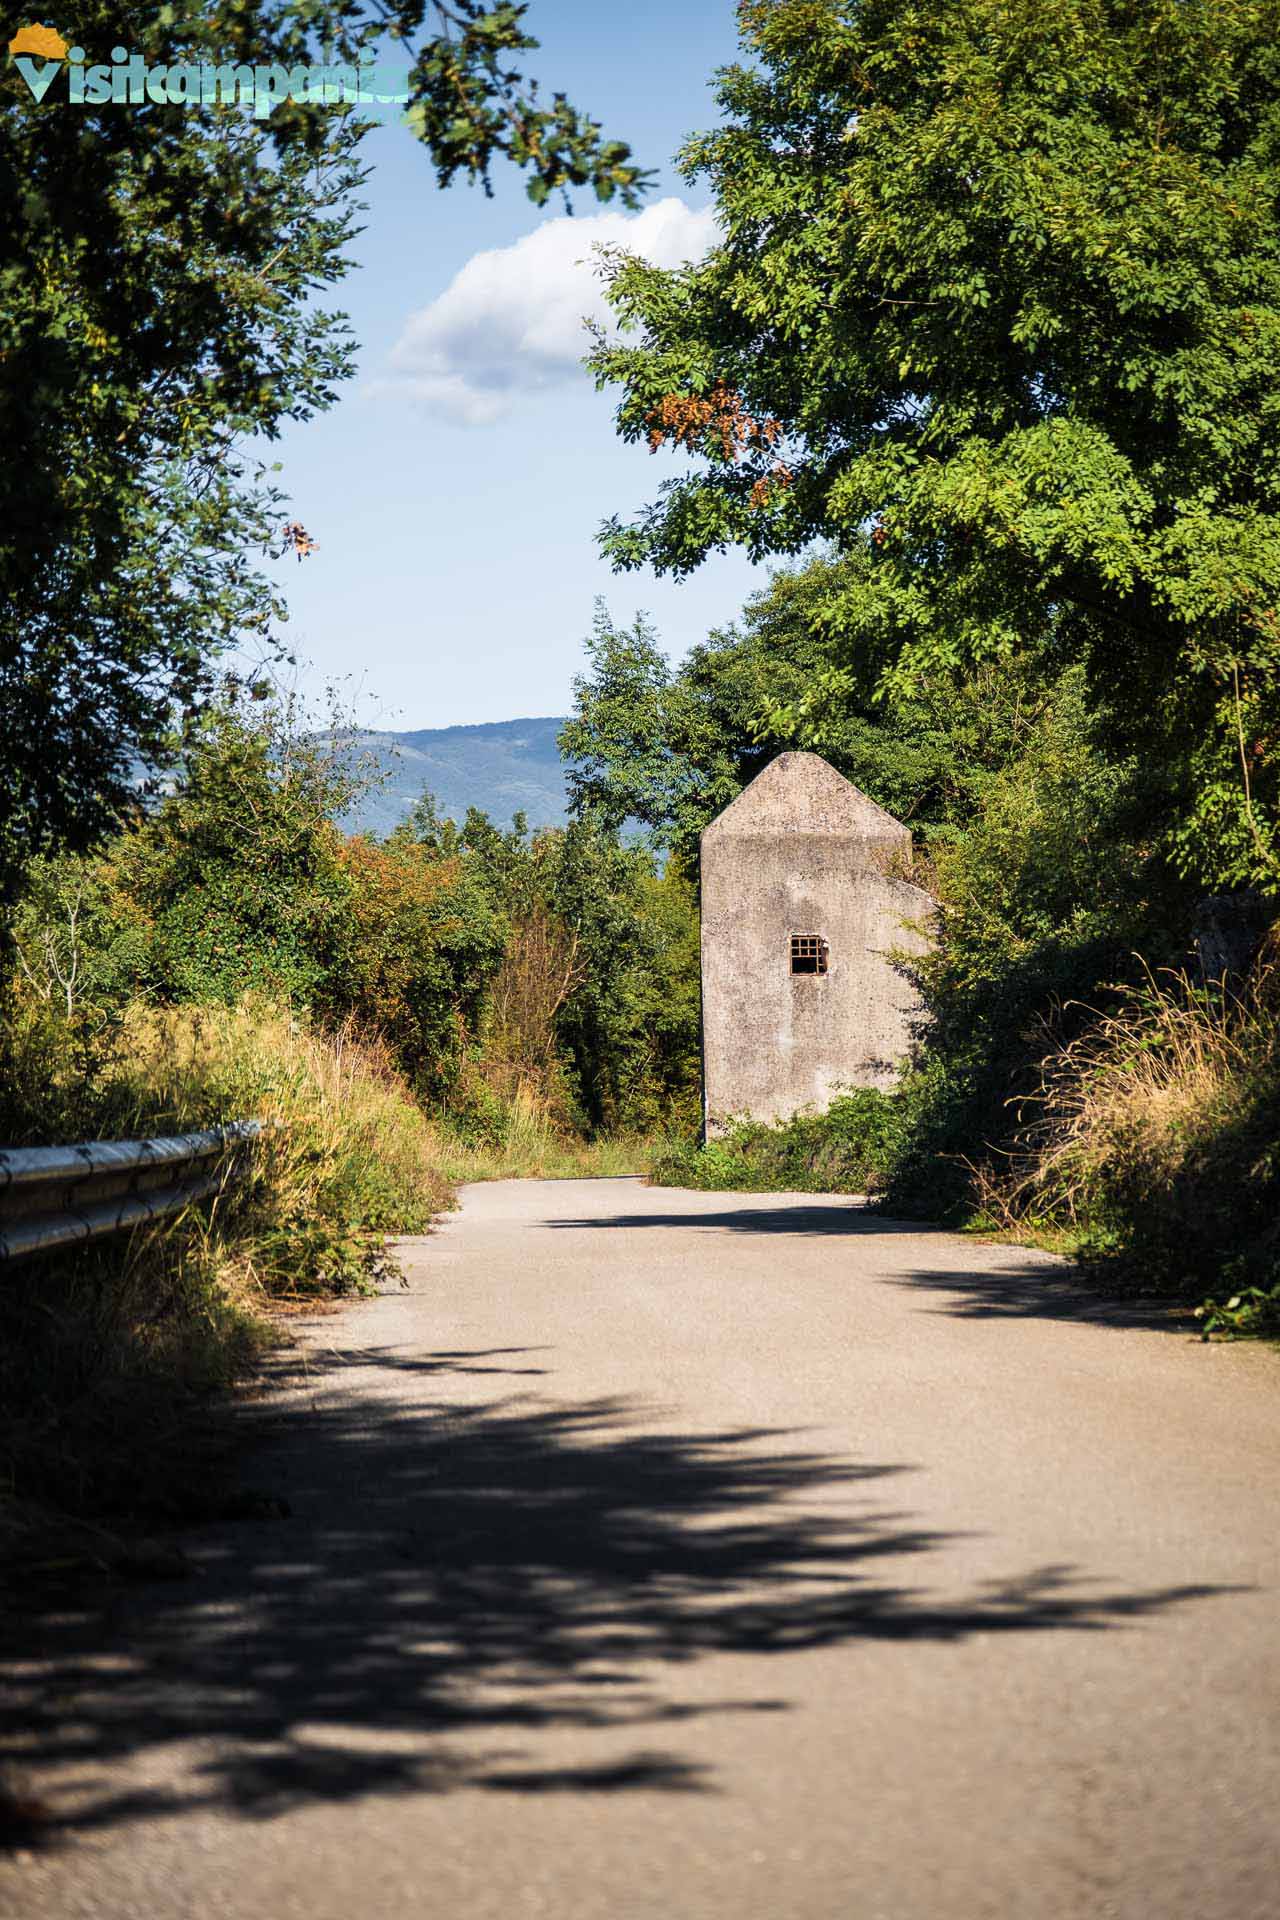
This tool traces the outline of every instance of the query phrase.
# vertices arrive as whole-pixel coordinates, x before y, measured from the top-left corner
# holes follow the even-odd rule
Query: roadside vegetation
[[[682,575],[730,544],[789,568],[741,620],[672,671],[643,629],[596,635],[597,665],[571,730],[583,800],[646,820],[677,849],[782,746],[813,746],[912,828],[938,910],[934,953],[914,969],[924,1013],[914,1056],[886,1111],[878,1182],[886,1206],[958,1221],[991,1219],[1066,1236],[1104,1277],[1184,1302],[1214,1293],[1204,1324],[1223,1332],[1274,1325],[1276,1275],[1264,1225],[1277,1138],[1265,1036],[1273,1003],[1264,935],[1280,907],[1280,330],[1280,103],[1266,0],[1057,0],[1012,10],[995,0],[843,7],[834,0],[768,0],[742,9],[743,62],[718,76],[719,124],[686,143],[684,174],[715,205],[721,238],[700,262],[673,272],[619,253],[606,266],[617,329],[601,329],[591,361],[624,438],[676,463],[645,508],[603,532],[614,565]],[[1200,939],[1207,901],[1238,940]],[[751,1162],[787,1161],[788,1143],[753,1140]],[[694,1162],[717,1179],[737,1139]]]
[[[872,1089],[855,1089],[836,1098],[824,1114],[803,1114],[775,1127],[756,1122],[739,1122],[705,1144],[695,1139],[676,1142],[654,1153],[652,1175],[655,1184],[694,1187],[708,1190],[840,1192],[872,1194],[880,1188],[900,1122],[900,1109],[892,1099]]]
[[[1193,938],[1204,911],[1205,879],[1180,869],[1168,847],[1176,800],[1165,770],[1120,753],[1078,667],[1044,677],[1026,669],[938,683],[881,725],[858,701],[826,708],[821,750],[878,802],[913,820],[917,877],[937,900],[934,950],[902,964],[921,998],[916,1045],[894,1092],[850,1091],[824,1115],[802,1115],[779,1127],[742,1122],[704,1148],[693,1136],[657,1151],[655,1180],[710,1189],[828,1191],[866,1194],[892,1213],[1032,1238],[1078,1257],[1096,1284],[1202,1309],[1201,1326],[1215,1334],[1274,1332],[1280,1324],[1275,1178],[1280,1159],[1274,938],[1264,932],[1274,911],[1263,888],[1219,894],[1218,908],[1243,926],[1240,963],[1225,981],[1200,964]],[[826,556],[776,578],[735,629],[716,636],[672,672],[651,633],[598,620],[568,737],[579,754],[578,787],[606,816],[636,809],[679,851],[772,752],[807,741],[771,703],[790,671],[816,672],[835,651],[810,624],[814,598],[830,591],[839,563]]]
[[[92,1247],[25,1260],[7,1275],[0,1302],[0,1471],[20,1510],[43,1502],[81,1516],[122,1511],[158,1518],[209,1492],[192,1486],[184,1418],[203,1393],[234,1378],[276,1335],[267,1311],[366,1289],[388,1270],[386,1235],[423,1231],[451,1191],[437,1168],[433,1133],[384,1048],[342,1032],[320,1033],[298,1018],[250,999],[236,1007],[127,1004],[113,1020],[23,1002],[11,1008],[6,1037],[7,1138],[129,1138],[196,1129],[249,1114],[266,1122],[246,1177],[185,1214]]]
[[[973,1192],[978,1213],[1004,1228],[1058,1231],[1090,1272],[1112,1286],[1199,1302],[1205,1333],[1280,1335],[1280,990],[1274,944],[1269,941],[1248,976],[1226,991],[1175,972],[1149,979],[1118,1004],[1090,1019],[1079,1036],[1044,1059],[1004,1160],[977,1168]]]
[[[167,1134],[253,1117],[266,1123],[245,1180],[228,1183],[220,1198],[119,1241],[21,1263],[0,1296],[0,1471],[13,1499],[82,1513],[164,1512],[192,1465],[162,1437],[185,1429],[182,1409],[211,1386],[229,1382],[277,1336],[281,1313],[395,1280],[389,1237],[426,1232],[462,1179],[644,1172],[656,1130],[694,1128],[697,1098],[697,921],[693,889],[677,870],[587,821],[551,834],[440,818],[429,796],[387,841],[347,837],[334,826],[360,777],[329,734],[319,736],[263,684],[232,683],[190,729],[171,791],[144,803],[97,854],[48,855],[33,863],[11,929],[0,1043],[0,1137],[13,1146]]]

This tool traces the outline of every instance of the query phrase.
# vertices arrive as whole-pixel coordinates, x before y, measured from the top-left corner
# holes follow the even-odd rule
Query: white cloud
[[[583,320],[608,318],[592,250],[600,244],[625,248],[664,268],[700,258],[717,237],[714,212],[692,210],[672,196],[633,215],[618,213],[553,217],[509,247],[474,254],[437,300],[410,316],[390,356],[391,381],[439,416],[464,425],[486,425],[507,412],[520,396],[582,376],[581,361],[588,344]]]

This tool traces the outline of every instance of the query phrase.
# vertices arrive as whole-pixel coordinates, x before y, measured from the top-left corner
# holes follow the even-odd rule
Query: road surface
[[[0,1912],[27,1920],[388,1920],[431,1915],[500,1920],[1274,1920],[1280,1909],[1280,1552],[1276,1494],[1280,1360],[1272,1349],[1217,1347],[1090,1302],[1049,1258],[885,1221],[845,1200],[678,1193],[611,1180],[474,1186],[440,1231],[408,1246],[410,1286],[305,1325],[305,1357],[239,1410],[261,1513],[184,1536],[196,1577],[114,1591],[107,1606],[49,1615],[41,1659],[8,1668],[9,1726],[27,1725],[38,1778],[70,1822],[61,1846],[0,1865]]]

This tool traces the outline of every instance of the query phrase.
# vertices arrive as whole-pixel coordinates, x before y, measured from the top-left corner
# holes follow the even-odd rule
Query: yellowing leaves
[[[655,451],[668,440],[694,450],[708,434],[719,439],[724,458],[735,461],[753,447],[772,446],[781,432],[780,422],[771,418],[759,423],[743,406],[741,397],[722,383],[717,383],[706,397],[668,393],[648,416],[650,450]]]
[[[301,523],[290,521],[282,530],[283,552],[293,551],[300,562],[318,549],[318,544],[309,534]]]

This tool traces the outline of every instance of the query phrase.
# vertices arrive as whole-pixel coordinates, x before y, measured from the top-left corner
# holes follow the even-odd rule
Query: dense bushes
[[[581,974],[560,1015],[559,1032],[574,1091],[578,1123],[589,1133],[636,1132],[694,1122],[699,1102],[699,1027],[698,920],[692,887],[675,864],[659,875],[648,851],[622,845],[588,821],[576,822],[552,840],[554,873],[550,901],[577,941]]]
[[[449,1093],[446,1107],[464,1133],[500,1145],[518,1094],[523,1116],[535,1107],[564,1133],[595,1138],[693,1124],[699,1100],[698,919],[694,889],[677,862],[660,871],[653,856],[589,814],[561,829],[530,833],[521,815],[506,832],[472,809],[462,826],[438,819],[430,798],[388,842],[388,851],[410,842],[435,860],[456,860],[463,876],[486,897],[505,928],[501,955],[467,1029],[472,1041],[466,1070]]]
[[[404,839],[385,845],[359,838],[338,842],[337,861],[345,882],[341,946],[313,995],[315,1005],[333,1021],[354,1016],[367,1031],[381,1033],[423,1097],[441,1097],[455,1084],[504,951],[507,927],[489,888],[466,862],[432,857],[424,848]]]
[[[1280,982],[1270,953],[1238,990],[1198,987],[1183,973],[1154,978],[1090,1021],[1081,1036],[1047,1056],[1006,1160],[982,1169],[977,1198],[988,1216],[1002,1226],[1058,1229],[1107,1283],[1179,1300],[1213,1296],[1203,1318],[1213,1331],[1280,1331]]]
[[[654,1183],[722,1191],[795,1191],[869,1193],[880,1187],[902,1135],[903,1119],[901,1102],[873,1089],[859,1089],[836,1098],[824,1114],[803,1114],[775,1127],[743,1121],[704,1146],[674,1145],[658,1155],[653,1170]]]
[[[1034,1084],[1038,1062],[1052,1044],[1066,1042],[1087,1023],[1087,1010],[1111,984],[1141,976],[1140,953],[1158,964],[1184,961],[1190,940],[1194,893],[1170,871],[1158,848],[1165,795],[1150,774],[1136,762],[1116,759],[1101,745],[1082,673],[1074,668],[1027,703],[1014,752],[995,768],[971,768],[964,811],[928,844],[929,880],[938,904],[933,951],[910,967],[924,1008],[917,1046],[900,1094],[907,1124],[887,1178],[889,1205],[938,1217],[963,1213],[973,1200],[969,1167],[1002,1150],[1015,1124],[1010,1102]]]
[[[345,775],[305,742],[291,737],[289,711],[273,703],[241,699],[204,715],[187,746],[180,785],[107,849],[122,915],[142,936],[135,990],[159,1001],[233,1003],[247,991],[262,991],[304,1005],[340,959],[347,938],[344,920],[349,892],[338,856],[338,837],[324,827],[329,810],[351,790]]]
[[[388,846],[345,839],[330,822],[351,797],[352,776],[277,703],[240,698],[205,717],[189,744],[181,784],[92,859],[41,862],[15,920],[17,970],[35,997],[108,1020],[128,1003],[233,1005],[254,992],[337,1024],[354,1017],[363,1030],[386,1036],[404,1073],[436,1092],[456,1079],[504,946],[505,924],[491,892],[468,865],[403,839]]]
[[[561,831],[531,834],[522,820],[506,833],[473,810],[461,826],[439,819],[429,798],[387,842],[343,836],[331,822],[350,799],[352,777],[338,757],[300,730],[285,707],[239,694],[192,731],[180,786],[133,822],[98,858],[38,862],[14,927],[16,968],[33,999],[92,1020],[113,1020],[129,1003],[236,1005],[246,993],[259,993],[335,1027],[348,1020],[382,1037],[420,1097],[466,1130],[500,1131],[517,1095],[568,1133],[630,1132],[695,1114],[697,1099],[697,920],[693,890],[674,866],[660,874],[652,855],[587,818]]]
[[[174,1132],[254,1114],[268,1123],[246,1178],[183,1216],[86,1249],[21,1263],[0,1293],[0,1473],[11,1499],[52,1501],[75,1510],[161,1510],[190,1498],[185,1426],[190,1394],[230,1379],[268,1335],[261,1311],[268,1301],[362,1290],[387,1270],[386,1234],[422,1231],[449,1196],[433,1131],[384,1050],[341,1031],[322,1035],[290,1013],[259,1005],[153,1008],[134,1004],[110,1024],[40,1003],[11,995],[3,1030],[4,1136],[48,1141]]]

